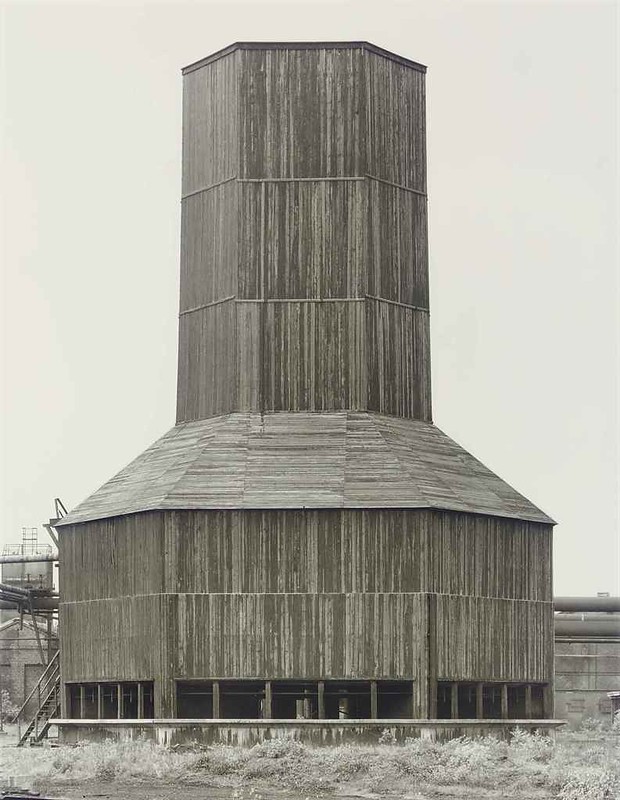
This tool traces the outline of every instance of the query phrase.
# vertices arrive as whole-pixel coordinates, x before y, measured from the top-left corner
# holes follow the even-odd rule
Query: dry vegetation
[[[71,796],[88,796],[87,787],[108,787],[107,797],[134,795],[146,797],[180,796],[193,787],[187,797],[271,798],[276,795],[302,799],[338,795],[429,800],[433,798],[554,798],[558,800],[609,800],[620,797],[620,728],[609,731],[592,725],[577,732],[560,734],[555,742],[548,738],[517,731],[510,743],[489,739],[460,739],[441,744],[414,739],[400,745],[387,741],[377,746],[348,746],[315,748],[288,740],[271,740],[248,749],[226,746],[203,748],[166,749],[144,741],[133,743],[84,744],[76,747],[0,749],[0,773],[5,781],[11,776],[20,783],[67,795],[70,787],[86,793]],[[144,793],[148,787],[164,787],[177,786],[174,794]]]

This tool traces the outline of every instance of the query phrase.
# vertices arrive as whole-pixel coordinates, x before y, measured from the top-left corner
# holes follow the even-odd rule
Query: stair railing
[[[14,716],[12,721],[18,724],[18,736],[21,740],[21,723],[23,719],[24,712],[30,702],[36,694],[37,700],[37,705],[34,720],[37,720],[42,707],[42,703],[45,703],[53,692],[56,691],[56,685],[60,672],[59,655],[60,651],[57,650],[39,679]]]

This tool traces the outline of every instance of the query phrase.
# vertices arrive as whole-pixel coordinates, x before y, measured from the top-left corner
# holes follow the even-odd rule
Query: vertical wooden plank
[[[325,709],[324,688],[325,686],[324,681],[318,681],[318,719],[325,719]]]
[[[137,695],[137,713],[138,719],[144,719],[144,685],[142,682],[138,682]]]
[[[427,686],[428,696],[428,718],[433,719],[437,719],[437,607],[437,596],[430,593],[427,597],[427,648],[428,670]]]
[[[99,682],[97,685],[97,719],[103,719],[103,693],[102,686]]]
[[[459,719],[458,696],[458,683],[454,682],[451,685],[451,719]]]
[[[532,719],[532,688],[531,684],[527,684],[525,688],[525,719]]]
[[[501,714],[503,720],[508,718],[508,684],[502,684],[501,689]]]
[[[420,690],[423,683],[419,680],[414,680],[411,685],[412,696],[411,719],[421,719],[425,718],[422,709],[422,703],[423,701],[422,694],[426,695],[426,691],[422,692]]]
[[[79,689],[79,719],[85,719],[85,688],[83,684],[80,684]]]
[[[155,679],[153,691],[154,692],[153,703],[154,707],[153,712],[155,718],[166,718],[165,707],[165,701],[163,688],[163,681],[160,679]]]
[[[220,719],[220,685],[219,681],[213,681],[213,687],[212,685],[213,695],[213,719]]]
[[[378,715],[378,702],[377,681],[371,681],[370,687],[371,695],[371,719],[377,719]]]
[[[117,718],[123,718],[123,702],[122,687],[121,683],[117,683]]]
[[[73,709],[71,705],[70,686],[66,682],[62,688],[61,695],[61,718],[67,719],[68,718],[73,718],[75,713],[75,709]]]
[[[265,681],[265,698],[263,718],[267,719],[272,719],[272,681]]]
[[[554,699],[553,684],[550,682],[543,686],[543,719],[553,719],[554,713]]]
[[[483,683],[479,682],[476,686],[476,719],[484,719],[483,693]]]

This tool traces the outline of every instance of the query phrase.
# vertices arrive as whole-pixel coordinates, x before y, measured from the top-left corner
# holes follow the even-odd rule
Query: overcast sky
[[[618,10],[612,2],[377,2],[189,3],[1,2],[2,267],[3,273],[3,488],[0,544],[20,541],[22,526],[41,526],[52,514],[55,495],[72,508],[174,424],[180,217],[181,67],[238,40],[366,40],[427,65],[430,257],[434,422],[555,519],[555,594],[618,593],[619,313],[618,274]]]

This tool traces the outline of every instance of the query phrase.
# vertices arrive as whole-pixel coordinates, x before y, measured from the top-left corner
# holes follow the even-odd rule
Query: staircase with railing
[[[57,651],[52,658],[35,686],[26,699],[13,719],[18,725],[18,738],[17,747],[22,746],[28,742],[32,743],[39,742],[48,735],[49,729],[60,712],[60,670],[59,651]],[[36,699],[36,709],[32,717],[32,711],[28,712],[29,705],[32,709],[32,699]],[[26,723],[26,727],[22,729],[22,723]]]

